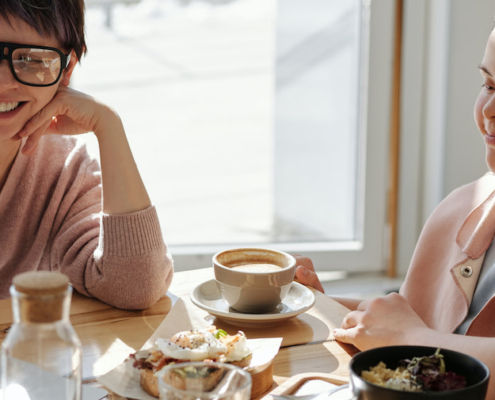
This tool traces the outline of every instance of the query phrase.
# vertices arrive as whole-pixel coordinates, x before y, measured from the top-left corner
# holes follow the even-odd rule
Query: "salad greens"
[[[459,389],[464,388],[466,385],[465,377],[450,371],[446,372],[445,362],[442,353],[441,355],[439,347],[434,354],[430,356],[419,357],[415,357],[411,360],[406,359],[400,361],[400,365],[406,368],[410,372],[412,380],[413,379],[422,386],[423,390],[432,391],[441,391]]]

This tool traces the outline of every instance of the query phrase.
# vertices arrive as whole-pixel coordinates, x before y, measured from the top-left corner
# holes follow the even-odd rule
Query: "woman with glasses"
[[[119,308],[138,309],[149,307],[164,295],[172,279],[172,261],[163,240],[156,211],[152,205],[133,158],[121,120],[115,111],[86,94],[68,88],[75,65],[86,51],[84,36],[84,0],[1,0],[0,5],[0,298],[8,297],[13,275],[30,270],[56,270],[68,275],[74,288],[82,294],[96,297]],[[100,161],[89,156],[78,135],[92,131],[99,141]]]

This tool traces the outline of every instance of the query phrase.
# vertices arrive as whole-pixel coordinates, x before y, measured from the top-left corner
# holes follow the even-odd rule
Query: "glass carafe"
[[[81,344],[69,320],[70,305],[72,290],[65,275],[49,272],[28,272],[15,277],[11,289],[14,322],[1,346],[1,374],[2,400],[81,400],[81,391],[82,351]]]

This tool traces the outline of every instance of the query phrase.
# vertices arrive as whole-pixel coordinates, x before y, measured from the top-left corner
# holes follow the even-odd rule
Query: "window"
[[[304,2],[293,0],[180,1],[142,0],[132,5],[117,4],[113,7],[110,27],[104,9],[89,7],[87,11],[88,55],[74,74],[73,87],[91,94],[115,108],[122,117],[133,152],[150,195],[158,210],[165,238],[174,256],[177,270],[209,266],[211,254],[228,247],[262,246],[311,255],[321,269],[383,270],[387,142],[390,88],[393,14],[393,0],[365,1],[312,0]],[[90,139],[90,150],[97,152],[96,140]]]

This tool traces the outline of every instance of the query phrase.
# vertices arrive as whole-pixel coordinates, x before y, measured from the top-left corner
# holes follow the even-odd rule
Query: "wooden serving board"
[[[256,371],[251,373],[252,380],[251,397],[252,400],[259,399],[268,392],[270,391],[273,386],[273,362],[271,362],[263,369],[259,369]]]
[[[204,282],[214,278],[213,268],[181,272],[179,276],[174,276],[174,282],[178,285],[174,287],[172,296],[180,297],[184,301],[187,311],[187,316],[192,320],[206,320],[210,323],[225,330],[230,334],[235,334],[240,328],[250,338],[282,337],[283,341],[281,347],[285,347],[311,343],[321,342],[333,339],[333,330],[340,327],[344,318],[350,310],[324,294],[312,289],[316,299],[315,304],[311,309],[299,315],[280,322],[272,326],[266,327],[240,327],[213,316],[193,304],[190,299],[190,294],[197,285],[197,281]]]

